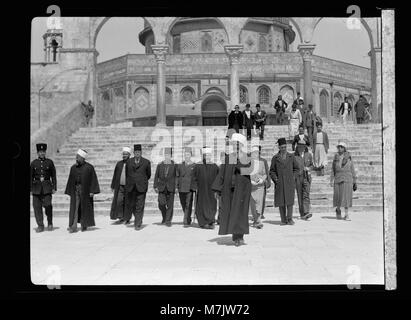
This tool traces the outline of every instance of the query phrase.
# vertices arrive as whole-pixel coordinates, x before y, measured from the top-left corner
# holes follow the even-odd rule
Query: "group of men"
[[[238,246],[244,242],[243,235],[249,233],[249,214],[253,220],[252,226],[260,229],[263,225],[261,221],[264,212],[266,193],[272,182],[275,186],[275,207],[279,207],[282,226],[295,224],[292,218],[295,190],[297,194],[301,219],[308,220],[312,215],[310,211],[310,200],[311,170],[314,166],[325,164],[328,147],[328,137],[319,126],[311,143],[302,126],[292,143],[293,153],[287,152],[287,143],[285,138],[278,139],[279,152],[272,158],[270,168],[267,161],[261,157],[261,145],[251,143],[251,154],[247,150],[249,143],[245,135],[234,132],[227,137],[225,150],[221,154],[221,166],[212,161],[212,149],[207,147],[202,148],[202,161],[195,163],[192,159],[192,148],[184,148],[184,162],[177,164],[172,160],[173,148],[164,148],[164,160],[157,165],[154,180],[153,187],[158,196],[158,207],[162,216],[161,224],[170,227],[172,223],[175,192],[179,194],[180,203],[184,213],[183,222],[185,228],[192,224],[192,212],[193,204],[199,228],[212,229],[219,224],[219,234],[232,234],[234,243]],[[142,228],[146,195],[151,174],[151,162],[142,156],[142,146],[137,143],[134,147],[134,158],[129,147],[122,148],[122,160],[116,163],[111,184],[113,195],[110,217],[117,224],[129,224],[133,214],[135,231]],[[76,155],[76,163],[71,167],[65,191],[70,197],[69,225],[68,232],[75,233],[80,222],[82,232],[95,225],[93,196],[101,192],[94,167],[86,161],[88,154],[85,150],[79,149]],[[52,160],[45,158],[47,144],[37,144],[38,158],[31,163],[31,179],[34,210],[39,232],[44,231],[42,207],[45,207],[49,230],[53,230],[51,196],[57,190],[56,171]],[[311,146],[314,153],[314,158],[307,148]]]
[[[245,110],[241,111],[239,110],[239,106],[235,104],[234,110],[229,114],[228,119],[228,129],[234,129],[237,134],[244,129],[246,133],[247,140],[250,140],[252,135],[252,130],[257,130],[262,141],[264,138],[264,130],[266,118],[267,116],[265,111],[261,109],[260,105],[256,103],[256,112],[253,112],[250,108],[250,104],[245,104]]]
[[[362,124],[366,122],[367,121],[371,121],[372,119],[371,113],[370,110],[370,105],[367,100],[363,95],[359,95],[359,99],[355,104],[354,106],[356,121],[357,124]],[[350,114],[352,110],[352,106],[348,99],[348,97],[344,97],[344,101],[342,102],[338,111],[338,114],[341,116],[343,124],[346,124],[347,118]]]

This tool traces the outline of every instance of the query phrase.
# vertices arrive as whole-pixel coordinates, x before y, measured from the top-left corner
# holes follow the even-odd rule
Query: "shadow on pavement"
[[[133,225],[135,224],[127,224],[129,225],[125,225],[129,228],[133,228],[133,230],[135,226]],[[145,228],[147,225],[148,224],[142,224],[140,228],[140,230]]]
[[[281,221],[277,221],[269,220],[264,219],[263,221],[264,225],[266,223],[276,225],[280,225],[281,223]]]
[[[214,238],[207,241],[211,242],[215,242],[219,245],[235,246],[234,241],[233,241],[231,236],[224,236],[222,237]]]
[[[320,217],[323,219],[327,219],[338,220],[337,217],[333,216],[324,216]]]

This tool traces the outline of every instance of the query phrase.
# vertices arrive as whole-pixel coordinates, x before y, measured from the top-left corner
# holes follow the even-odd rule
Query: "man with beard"
[[[45,157],[46,156],[47,144],[43,143],[38,143],[36,147],[38,155],[38,159],[33,160],[30,166],[31,168],[31,192],[33,199],[33,207],[36,220],[38,227],[35,232],[40,232],[44,231],[43,214],[42,206],[43,208],[44,206],[48,224],[47,230],[51,231],[53,230],[52,217],[52,195],[57,191],[56,170],[53,161]]]
[[[278,139],[279,151],[272,159],[270,169],[270,176],[275,185],[275,194],[274,203],[275,207],[279,207],[281,218],[281,225],[294,225],[293,216],[293,209],[295,194],[295,181],[294,176],[299,170],[299,165],[292,153],[287,152],[287,145],[285,137]]]
[[[99,184],[95,170],[93,166],[85,160],[88,155],[86,151],[79,149],[76,156],[76,164],[71,167],[69,176],[66,187],[65,194],[70,196],[69,226],[68,231],[72,233],[77,231],[77,223],[80,222],[82,231],[86,231],[88,227],[95,226],[93,197],[100,192]]]
[[[211,161],[212,148],[204,147],[202,151],[203,160],[195,165],[192,177],[191,190],[196,193],[196,200],[195,213],[197,217],[198,223],[201,228],[210,229],[214,228],[215,219],[217,208],[217,199],[211,187],[218,173],[218,166]]]
[[[244,243],[244,235],[249,233],[248,215],[250,202],[251,190],[250,174],[251,172],[250,160],[247,155],[242,149],[246,146],[247,142],[246,138],[241,134],[233,134],[230,142],[233,151],[226,156],[226,160],[213,184],[213,190],[220,194],[221,203],[222,208],[220,216],[219,235],[232,234],[232,239],[237,247]]]
[[[134,215],[134,227],[136,231],[141,229],[144,212],[145,200],[148,187],[148,181],[151,176],[151,165],[150,161],[142,157],[142,148],[141,144],[134,144],[134,157],[127,160],[126,167],[126,185],[127,199],[125,220],[125,224],[129,224],[133,213]]]
[[[190,189],[191,185],[192,175],[194,169],[195,163],[191,160],[192,152],[191,148],[185,148],[184,153],[184,161],[180,164],[178,164],[176,173],[177,177],[177,186],[179,194],[180,203],[184,213],[183,222],[185,228],[191,225],[192,219],[193,193]]]
[[[126,165],[127,161],[130,157],[131,153],[131,149],[128,147],[124,147],[122,150],[122,156],[123,160],[120,161],[116,164],[111,184],[111,189],[114,194],[110,214],[110,219],[113,220],[119,219],[116,223],[120,224],[120,223],[124,222],[125,211],[126,205],[126,194],[125,190],[126,180]]]

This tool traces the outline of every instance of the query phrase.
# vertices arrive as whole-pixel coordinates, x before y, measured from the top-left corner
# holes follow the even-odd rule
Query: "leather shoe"
[[[235,240],[235,245],[236,247],[240,246],[240,240]]]
[[[87,230],[87,227],[83,226],[81,228],[82,233],[83,232]]]
[[[287,225],[287,222],[281,221],[280,225]]]
[[[123,223],[126,225],[130,224],[130,220],[127,220]]]
[[[290,225],[294,225],[295,224],[293,220],[292,219],[288,221],[287,224]]]
[[[172,223],[171,225],[171,222],[167,222],[164,224],[168,227],[171,227]]]
[[[141,225],[135,225],[134,228],[136,230],[140,230],[141,229]]]
[[[36,232],[39,233],[44,231],[44,225],[43,227],[41,226],[37,228],[36,227]]]
[[[47,228],[48,231],[53,231],[53,225],[51,224],[49,224]]]

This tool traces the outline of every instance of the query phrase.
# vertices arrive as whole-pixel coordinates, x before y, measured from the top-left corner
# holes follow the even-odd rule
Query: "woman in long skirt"
[[[290,139],[293,139],[298,133],[298,129],[300,125],[302,122],[302,116],[300,110],[297,109],[297,104],[294,103],[292,106],[292,109],[289,116],[289,133]]]
[[[356,179],[356,175],[353,163],[350,155],[347,151],[347,147],[344,142],[340,142],[337,146],[338,152],[335,156],[333,162],[331,173],[330,185],[334,188],[333,201],[333,206],[336,207],[336,211],[337,219],[341,219],[341,207],[344,207],[345,213],[344,220],[350,220],[348,213],[348,208],[352,207],[352,201],[353,191],[357,190]]]

